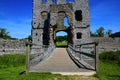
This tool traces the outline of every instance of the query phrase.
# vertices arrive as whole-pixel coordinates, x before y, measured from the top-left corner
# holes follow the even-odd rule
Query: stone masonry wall
[[[8,40],[0,39],[0,55],[7,54],[16,54],[20,53],[18,54],[25,53],[25,42],[24,41],[16,40]]]
[[[98,47],[98,51],[99,53],[105,51],[115,51],[120,50],[120,37],[116,38],[104,37],[92,37],[93,42],[98,42],[99,43]]]

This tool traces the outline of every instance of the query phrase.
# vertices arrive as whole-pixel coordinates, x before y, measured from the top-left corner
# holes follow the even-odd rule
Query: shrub
[[[100,60],[104,62],[115,63],[116,65],[116,63],[120,65],[120,51],[116,51],[116,52],[111,51],[109,52],[104,52],[99,55]]]

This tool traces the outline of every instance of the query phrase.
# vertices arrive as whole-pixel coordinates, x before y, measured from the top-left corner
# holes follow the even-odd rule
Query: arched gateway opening
[[[60,25],[57,25],[57,28],[55,29],[55,41],[54,40],[56,47],[63,47],[63,48],[67,48],[69,43],[72,43],[72,40],[73,40],[72,38],[73,38],[72,33],[71,33],[71,27],[69,23],[69,19],[64,12],[60,12],[59,14],[62,14],[62,15],[60,15],[60,17],[61,19],[60,19],[61,21],[60,22],[62,23]],[[64,15],[64,16],[63,16]]]
[[[67,47],[68,45],[68,36],[67,32],[63,31],[57,31],[56,34],[56,44],[55,42],[56,47]]]

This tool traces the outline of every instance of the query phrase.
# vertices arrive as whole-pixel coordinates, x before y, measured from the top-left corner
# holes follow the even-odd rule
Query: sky
[[[15,38],[24,38],[31,34],[31,29],[32,13],[32,0],[0,0],[0,28],[6,28],[9,33],[10,31],[9,35]],[[110,29],[114,32],[112,33],[119,32],[120,30],[120,0],[89,0],[90,12],[90,28],[92,32],[93,32],[97,31],[95,30],[102,26],[104,27],[106,31]],[[60,33],[59,34],[59,35],[63,35],[66,34],[62,32]]]

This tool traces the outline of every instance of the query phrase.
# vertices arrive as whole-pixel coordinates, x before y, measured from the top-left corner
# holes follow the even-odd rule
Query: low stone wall
[[[120,50],[120,38],[118,36],[118,38],[104,37],[92,37],[92,41],[94,42],[98,42],[99,43],[98,46],[98,51],[99,53],[105,51],[115,51]]]
[[[8,40],[0,39],[0,55],[7,54],[16,54],[20,53],[18,54],[25,53],[25,46],[26,48],[25,43],[24,41],[16,40]]]

